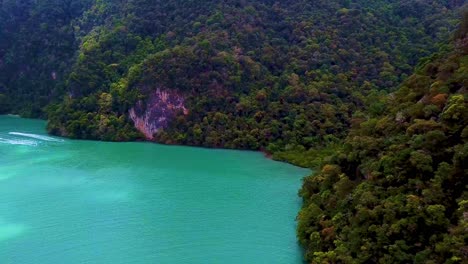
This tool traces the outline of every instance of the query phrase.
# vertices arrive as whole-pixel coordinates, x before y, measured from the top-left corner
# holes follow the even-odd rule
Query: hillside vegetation
[[[11,113],[48,119],[48,131],[52,134],[74,138],[112,141],[149,140],[162,143],[222,148],[261,150],[277,159],[318,170],[316,174],[306,178],[300,192],[304,205],[298,217],[298,239],[305,249],[305,259],[311,263],[467,263],[467,198],[468,82],[468,19],[466,12],[460,23],[464,0],[256,0],[250,1],[178,0],[4,0],[0,3],[0,114]]]
[[[328,163],[316,175],[306,178],[300,194],[304,200],[304,205],[298,217],[298,237],[306,249],[306,259],[313,263],[468,263],[468,193],[467,189],[468,157],[468,11],[457,35],[453,50],[435,54],[401,85],[400,89],[386,98],[384,114],[373,117],[356,117],[351,130],[341,150],[336,152]]]
[[[139,102],[145,106],[156,90],[170,91],[182,100],[187,111],[172,111],[164,117],[168,120],[150,137],[161,143],[259,150],[270,152],[278,159],[283,159],[305,167],[318,163],[308,158],[306,152],[345,138],[354,113],[367,109],[372,116],[383,111],[380,99],[409,75],[419,59],[437,50],[439,42],[447,39],[457,21],[456,9],[463,1],[391,1],[387,0],[327,1],[187,1],[178,0],[168,1],[146,0],[112,1],[71,0],[61,1],[24,1],[4,0],[0,20],[5,25],[1,34],[8,40],[1,49],[0,78],[3,111],[48,118],[50,133],[76,138],[122,141],[140,139],[144,136],[134,128],[128,112]]]

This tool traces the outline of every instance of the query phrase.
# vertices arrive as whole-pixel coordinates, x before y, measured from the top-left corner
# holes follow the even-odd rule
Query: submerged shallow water
[[[23,119],[7,116],[0,116],[0,264],[57,264],[110,263],[115,264],[152,263],[302,263],[301,252],[295,237],[295,217],[300,205],[297,191],[307,170],[268,160],[261,153],[166,146],[146,143],[111,143],[67,140],[49,136],[45,133],[43,121]]]

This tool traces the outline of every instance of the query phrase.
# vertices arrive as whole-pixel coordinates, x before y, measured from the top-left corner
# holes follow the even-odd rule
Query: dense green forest
[[[468,259],[468,238],[467,227],[468,193],[467,189],[468,159],[468,11],[464,20],[451,49],[435,54],[419,66],[415,73],[406,79],[398,90],[387,97],[384,106],[384,114],[374,116],[356,116],[349,134],[342,147],[316,175],[306,178],[300,194],[304,200],[304,206],[299,215],[298,237],[307,250],[306,259],[314,263],[466,263]]]
[[[440,42],[446,40],[457,22],[457,8],[463,1],[389,1],[385,0],[333,1],[181,1],[132,0],[126,1],[22,1],[4,0],[2,10],[2,40],[0,75],[3,111],[48,118],[50,133],[77,138],[108,140],[133,140],[145,137],[164,143],[261,150],[271,153],[277,158],[307,166],[314,163],[304,153],[326,144],[332,144],[345,137],[354,113],[366,107],[372,115],[379,114],[383,108],[379,99],[409,75],[419,59],[437,50]],[[128,114],[134,109],[133,119]],[[140,131],[134,128],[135,122]]]
[[[261,150],[276,159],[320,170],[317,174],[306,178],[300,194],[305,203],[298,217],[298,238],[306,249],[305,259],[312,263],[460,263],[468,260],[466,229],[467,199],[466,193],[468,121],[467,91],[468,83],[468,16],[461,17],[464,0],[295,0],[216,1],[212,0],[2,0],[0,4],[0,112],[47,119],[49,133],[74,138],[113,141],[150,140],[162,143],[225,148]]]

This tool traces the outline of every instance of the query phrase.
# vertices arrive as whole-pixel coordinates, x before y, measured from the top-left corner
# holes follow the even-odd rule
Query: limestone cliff
[[[134,107],[130,109],[129,114],[130,117],[133,121],[136,128],[145,135],[148,140],[152,140],[154,138],[154,134],[160,130],[166,127],[179,111],[181,111],[186,115],[189,113],[185,105],[185,97],[177,91],[173,90],[164,90],[159,88],[151,94],[147,100],[143,101],[138,101]]]

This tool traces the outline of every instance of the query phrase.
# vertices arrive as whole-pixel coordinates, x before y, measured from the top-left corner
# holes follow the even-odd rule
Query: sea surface
[[[295,239],[295,218],[300,206],[300,200],[297,195],[302,179],[309,171],[265,158],[261,153],[157,145],[150,143],[113,143],[71,140],[53,137],[46,134],[44,121],[5,116],[0,116],[0,264],[93,264],[220,263],[282,263],[302,263],[302,253]]]

